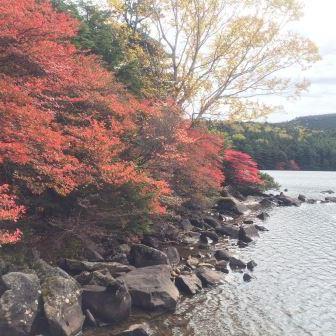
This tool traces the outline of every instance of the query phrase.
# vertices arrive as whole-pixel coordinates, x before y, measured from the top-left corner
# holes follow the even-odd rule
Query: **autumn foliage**
[[[53,206],[62,201],[67,200],[72,210],[79,209],[91,212],[91,218],[98,218],[96,213],[108,213],[107,218],[122,216],[119,211],[133,213],[160,214],[166,211],[161,201],[162,195],[175,194],[185,197],[195,194],[206,195],[221,188],[224,180],[222,165],[222,138],[192,124],[183,118],[183,112],[171,102],[139,101],[128,93],[103,66],[99,57],[77,50],[72,41],[79,27],[79,23],[67,14],[55,11],[49,1],[23,0],[18,1],[0,0],[0,191],[0,222],[17,221],[24,213],[26,207],[32,214],[35,208],[46,209],[48,196]],[[254,162],[243,153],[229,150],[225,152],[227,181],[242,183],[259,183],[258,171]],[[10,233],[4,230],[0,234],[0,243],[12,243],[21,239],[21,230]],[[18,201],[23,203],[25,207],[16,205]],[[10,190],[14,190],[16,195],[11,195]]]
[[[238,185],[260,185],[263,183],[260,176],[260,172],[258,168],[257,163],[252,159],[250,155],[242,152],[230,149],[227,149],[224,154],[224,172],[226,177],[229,184]]]

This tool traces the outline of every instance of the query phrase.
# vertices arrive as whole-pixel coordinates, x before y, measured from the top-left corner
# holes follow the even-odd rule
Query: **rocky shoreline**
[[[278,195],[259,195],[246,198],[229,194],[218,201],[215,209],[205,213],[195,213],[180,220],[178,228],[162,235],[154,234],[144,235],[139,243],[131,244],[119,244],[114,250],[115,254],[106,261],[97,251],[87,260],[61,259],[58,266],[52,266],[35,254],[33,262],[24,269],[15,269],[15,265],[1,266],[0,294],[0,335],[13,336],[43,335],[64,336],[95,335],[97,328],[109,326],[107,334],[115,336],[146,335],[155,335],[155,331],[147,323],[145,318],[141,317],[141,312],[160,314],[173,312],[182,297],[190,297],[205,289],[218,285],[229,272],[241,272],[243,281],[253,281],[253,269],[258,265],[252,260],[246,262],[234,257],[225,246],[234,244],[243,247],[257,239],[267,228],[261,223],[269,217],[266,209],[276,206],[299,206],[304,202],[311,204],[319,202],[336,202],[336,197],[326,197],[322,201],[307,199],[303,194],[294,199],[282,193]],[[131,323],[125,327],[125,323],[136,320],[137,324]],[[332,190],[324,193],[333,194]]]

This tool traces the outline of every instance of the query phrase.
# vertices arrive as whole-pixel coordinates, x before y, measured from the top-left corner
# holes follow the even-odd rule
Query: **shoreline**
[[[51,266],[36,256],[34,264],[25,271],[18,271],[21,276],[29,275],[29,279],[23,279],[30,285],[34,282],[36,289],[35,294],[39,305],[30,307],[33,329],[42,333],[53,323],[57,325],[57,331],[52,334],[74,336],[83,331],[84,336],[107,335],[136,335],[141,329],[142,335],[152,335],[151,327],[147,323],[154,316],[166,316],[173,313],[181,300],[186,300],[201,291],[219,285],[229,272],[241,272],[241,281],[253,281],[253,269],[258,266],[251,260],[244,262],[229,251],[228,247],[233,245],[243,248],[258,238],[261,231],[269,231],[261,224],[269,217],[266,211],[275,206],[299,206],[304,202],[309,204],[319,202],[300,195],[295,199],[282,194],[276,195],[249,196],[242,202],[230,195],[224,196],[217,205],[217,212],[198,214],[188,220],[183,219],[174,239],[170,236],[163,239],[153,235],[144,235],[140,243],[129,246],[122,244],[117,247],[125,251],[119,255],[120,261],[127,255],[124,263],[105,260],[88,261],[64,259],[59,264],[60,268]],[[47,302],[52,310],[58,305],[63,315],[55,318],[55,311],[44,317]],[[325,197],[324,202],[336,202],[336,197]],[[73,326],[65,332],[63,320]],[[61,291],[57,286],[57,281],[63,285]],[[31,297],[31,293],[22,293],[25,300],[25,294]],[[35,335],[38,333],[26,333],[25,335]],[[8,293],[2,290],[1,295]],[[69,284],[64,287],[64,281]],[[55,303],[55,298],[61,302]]]

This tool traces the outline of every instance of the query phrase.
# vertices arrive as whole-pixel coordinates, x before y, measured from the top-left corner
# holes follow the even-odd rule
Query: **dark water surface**
[[[255,260],[258,265],[253,273],[255,278],[250,283],[244,283],[241,274],[231,274],[225,278],[225,282],[218,287],[200,294],[194,298],[183,301],[175,314],[164,318],[152,319],[151,325],[157,327],[161,336],[219,336],[223,335],[246,336],[267,336],[288,335],[292,336],[311,335],[336,336],[336,204],[320,204],[310,205],[304,204],[299,208],[276,208],[271,211],[271,217],[264,224],[270,231],[262,234],[261,238],[245,249],[240,249],[233,247],[233,251],[245,261]],[[320,192],[329,189],[336,191],[336,172],[270,172],[283,187],[289,189],[288,193],[296,196],[300,193],[319,199],[326,197]]]

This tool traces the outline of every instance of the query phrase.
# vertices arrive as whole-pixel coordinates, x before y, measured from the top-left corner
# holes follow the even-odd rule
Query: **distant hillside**
[[[236,123],[212,122],[211,127],[222,132],[226,139],[226,143],[231,145],[235,149],[248,153],[258,162],[260,169],[309,170],[327,170],[336,171],[336,114],[328,115],[306,117],[298,118],[292,121],[285,123],[272,124],[268,123],[244,122]]]
[[[300,117],[285,123],[279,123],[275,125],[281,126],[285,126],[290,125],[295,126],[299,126],[310,129],[327,130],[336,130],[336,113],[334,114],[330,114],[311,116]]]

